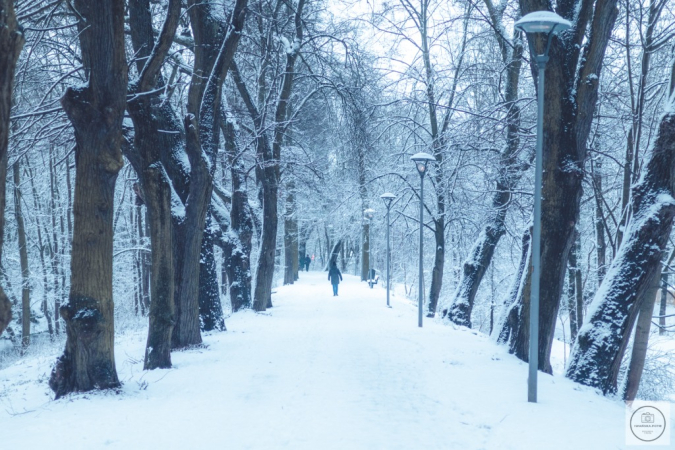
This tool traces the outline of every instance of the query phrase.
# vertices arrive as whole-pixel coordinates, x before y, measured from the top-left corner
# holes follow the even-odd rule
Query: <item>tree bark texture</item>
[[[525,361],[529,360],[528,349],[529,329],[521,329],[526,325],[519,320],[524,315],[529,315],[530,281],[532,273],[531,256],[531,240],[532,230],[528,229],[523,233],[522,242],[521,259],[512,285],[508,295],[502,303],[502,312],[497,330],[497,342],[509,345],[509,352]]]
[[[47,324],[50,339],[52,339],[54,331],[51,314],[47,299],[50,289],[50,284],[48,280],[47,270],[48,266],[53,269],[55,265],[47,263],[47,255],[51,263],[55,262],[53,253],[55,249],[49,239],[47,229],[40,217],[42,210],[39,205],[38,195],[34,180],[35,176],[30,166],[30,159],[26,157],[26,170],[30,183],[33,196],[33,204],[37,213],[35,220],[35,226],[37,233],[43,285],[44,286],[41,304],[41,309],[44,314]],[[56,282],[58,272],[54,270],[54,279]],[[21,197],[19,205],[24,201]],[[16,166],[20,161],[20,159],[15,162]],[[55,288],[54,295],[58,295]],[[26,262],[27,264],[28,258],[26,253]],[[45,238],[43,241],[43,229]],[[31,272],[27,270],[28,276]],[[57,282],[52,286],[56,287]],[[51,150],[50,152],[50,162],[51,160]],[[16,181],[20,178],[16,176]],[[52,200],[54,193],[52,190]]]
[[[63,355],[59,357],[48,382],[58,398],[70,392],[119,387],[120,383],[116,371],[114,353],[114,309],[112,293],[113,231],[113,214],[115,181],[123,163],[121,150],[122,124],[126,103],[127,83],[127,69],[124,38],[124,0],[101,0],[95,3],[82,0],[74,0],[74,6],[82,16],[78,25],[82,57],[88,77],[88,85],[68,88],[62,99],[62,105],[74,129],[76,145],[75,153],[76,161],[75,196],[73,206],[74,223],[71,262],[71,284],[68,302],[61,306],[60,312],[66,324],[67,339]]]
[[[257,264],[253,297],[253,308],[257,311],[264,311],[272,304],[271,297],[275,263],[278,219],[278,196],[280,176],[279,164],[284,134],[288,126],[286,122],[289,101],[292,91],[295,69],[295,63],[300,53],[300,45],[303,39],[303,30],[302,17],[305,0],[299,0],[293,14],[294,34],[292,46],[286,51],[283,71],[279,85],[279,93],[274,106],[274,119],[273,136],[271,144],[267,134],[264,116],[254,102],[235,65],[232,72],[239,91],[254,124],[256,136],[256,177],[259,188],[259,198],[261,202],[263,220],[259,255]],[[262,107],[265,95],[262,87],[258,92],[258,104]],[[259,80],[264,84],[264,76],[262,72]]]
[[[578,331],[578,327],[576,311],[576,284],[577,262],[577,255],[576,248],[574,248],[570,251],[568,273],[568,287],[567,296],[568,304],[567,306],[569,318],[570,336],[570,343],[575,341]]]
[[[229,292],[233,313],[243,308],[250,308],[252,299],[250,258],[252,248],[253,222],[248,205],[248,196],[245,179],[245,169],[242,163],[238,158],[240,152],[236,140],[236,132],[233,118],[229,118],[221,124],[225,143],[225,153],[231,176],[232,190],[230,213],[230,231],[228,245],[223,248],[226,259],[224,263],[229,284]]]
[[[552,39],[550,58],[546,71],[543,153],[542,221],[541,226],[540,322],[538,335],[539,369],[551,374],[550,353],[570,250],[574,239],[574,232],[579,216],[584,164],[587,154],[586,146],[598,96],[599,79],[604,55],[617,14],[616,0],[599,0],[595,2],[575,0],[568,0],[558,3],[556,12],[573,23],[573,28]],[[548,9],[548,3],[542,0],[520,0],[522,16],[530,12]],[[524,315],[526,308],[521,308],[517,340],[527,345],[525,334],[529,334],[529,311]],[[544,38],[539,38],[535,44],[536,51],[543,53]],[[537,80],[536,65],[531,57],[531,67]],[[524,298],[519,300],[524,304],[530,301]]]
[[[667,300],[669,295],[668,288],[669,274],[670,268],[666,266],[666,273],[662,273],[662,281],[660,293],[659,312],[659,335],[666,335],[666,317],[665,317],[667,310]]]
[[[278,188],[276,183],[278,178],[271,162],[272,158],[272,150],[263,120],[263,116],[258,109],[236,65],[232,65],[232,75],[241,98],[247,108],[255,127],[256,133],[255,138],[256,162],[256,179],[259,189],[259,199],[262,203],[262,209],[263,221],[259,238],[260,242],[259,259],[256,269],[256,281],[254,292],[253,308],[257,311],[264,311],[271,300],[271,285],[273,277],[275,250],[276,243],[277,209],[276,201]],[[264,161],[271,161],[265,165]],[[259,279],[260,274],[264,277]]]
[[[647,353],[650,331],[656,296],[659,286],[661,271],[660,264],[654,276],[650,287],[645,294],[645,298],[640,301],[641,305],[638,314],[629,366],[627,371],[625,385],[624,383],[623,398],[626,401],[632,401],[636,398],[639,388]]]
[[[365,281],[369,279],[370,259],[370,224],[365,222],[362,226],[362,234],[361,257],[361,281]]]
[[[573,246],[570,251],[568,273],[568,309],[570,324],[570,343],[575,341],[578,331],[583,323],[583,289],[581,269],[579,265],[579,258],[581,251],[581,239],[579,230],[576,228]]]
[[[17,223],[17,227],[18,243],[20,259],[22,294],[22,314],[21,318],[22,328],[22,347],[26,348],[30,345],[31,321],[30,290],[30,271],[28,263],[28,256],[25,227],[22,210],[22,194],[20,188],[21,183],[20,178],[20,160],[16,160],[13,165],[14,197],[14,203],[15,219]]]
[[[149,307],[149,326],[144,365],[144,370],[151,370],[157,368],[171,368],[171,338],[175,320],[175,304],[174,299],[175,291],[174,278],[173,231],[171,193],[171,184],[165,172],[157,162],[155,166],[147,167],[143,176],[146,190],[152,194],[146,196],[152,252],[151,257],[151,301]]]
[[[597,278],[597,285],[600,286],[604,277],[606,270],[606,247],[604,211],[602,194],[603,190],[603,183],[602,164],[599,158],[597,162],[592,162],[592,167],[593,171],[592,176],[593,187],[595,195],[595,214],[594,218],[595,226],[596,248]]]
[[[185,119],[186,149],[191,168],[189,180],[189,192],[185,200],[185,218],[178,231],[183,246],[177,258],[180,262],[180,272],[176,295],[177,311],[177,320],[172,339],[173,348],[178,348],[201,344],[199,309],[199,292],[202,285],[202,292],[217,292],[217,276],[214,270],[201,273],[200,266],[202,243],[207,213],[213,189],[213,181],[219,137],[221,89],[237,48],[244,22],[247,0],[236,0],[228,24],[222,24],[211,10],[220,6],[217,2],[201,2],[190,0],[187,5],[195,40],[195,60],[193,74],[188,94],[188,115]],[[211,302],[219,302],[219,298],[210,297]]]
[[[235,4],[230,16],[229,27],[224,27],[213,13],[213,9],[221,7],[220,2],[213,2],[209,11],[205,8],[198,8],[190,18],[201,22],[195,34],[196,42],[203,46],[203,50],[199,51],[202,62],[199,66],[204,74],[209,74],[202,86],[203,91],[199,112],[199,131],[202,148],[206,154],[211,164],[211,191],[213,182],[220,139],[222,114],[222,87],[238,45],[245,19],[247,0],[238,0]],[[214,257],[215,245],[214,230],[208,225],[211,219],[207,216],[201,245],[199,281],[199,297],[201,326],[204,331],[225,330],[221,301],[218,292],[218,283]],[[206,192],[206,201],[210,201],[213,192]]]
[[[50,205],[50,212],[52,224],[52,236],[53,248],[50,255],[52,271],[54,275],[53,280],[54,303],[55,313],[60,306],[60,298],[65,290],[65,286],[60,285],[60,279],[65,278],[65,270],[60,263],[60,256],[64,250],[62,241],[66,238],[63,225],[63,217],[59,213],[59,219],[57,222],[56,203],[60,196],[56,179],[54,166],[55,164],[55,157],[52,146],[50,146],[50,184],[51,188]],[[57,336],[60,331],[58,316],[56,313],[54,323],[54,332]],[[45,310],[45,314],[51,322],[52,310]],[[59,228],[56,223],[60,224],[61,237],[58,233]],[[69,170],[66,163],[66,172]],[[35,193],[36,201],[37,204],[37,193]],[[47,303],[44,308],[48,308]]]
[[[660,271],[660,264],[671,232],[675,207],[675,200],[672,196],[675,192],[675,113],[669,111],[662,118],[646,171],[639,183],[634,186],[632,194],[632,218],[616,258],[612,261],[606,276],[589,309],[588,322],[582,327],[570,357],[570,363],[565,375],[573,380],[583,384],[601,389],[605,393],[616,392],[618,375],[622,358],[642,302],[653,283],[655,274]]]
[[[153,34],[149,0],[131,0],[129,4],[131,33],[134,50],[144,63],[138,62],[139,77],[131,83],[129,90],[133,95],[126,106],[134,124],[134,143],[123,147],[125,155],[132,165],[139,179],[142,199],[146,205],[150,232],[151,254],[151,273],[149,326],[144,365],[145,370],[171,367],[171,338],[175,322],[174,249],[174,234],[172,214],[172,192],[171,183],[162,162],[170,160],[175,152],[182,151],[182,134],[176,117],[170,105],[159,98],[159,93],[148,94],[163,84],[160,71],[161,65],[168,52],[177,27],[181,9],[179,0],[171,0],[160,38],[155,42]],[[144,280],[139,280],[139,287],[143,285]]]
[[[292,174],[289,174],[290,179],[286,182],[286,208],[284,218],[284,285],[292,284],[295,282],[299,255],[298,254],[298,234],[296,212],[295,185],[295,181]]]
[[[211,215],[206,216],[205,231],[202,238],[202,244],[200,262],[200,280],[205,278],[211,282],[205,283],[199,282],[199,311],[201,331],[211,331],[215,330],[222,331],[226,330],[217,281],[217,270],[214,251],[215,247],[215,234],[212,227],[215,226]]]
[[[10,127],[10,117],[12,102],[13,85],[16,66],[21,51],[25,42],[23,32],[16,19],[13,0],[0,0],[0,257],[2,253],[4,236],[8,150]],[[0,285],[0,336],[12,319],[11,302]]]

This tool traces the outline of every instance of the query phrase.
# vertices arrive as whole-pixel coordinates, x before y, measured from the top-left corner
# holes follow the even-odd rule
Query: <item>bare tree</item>
[[[598,96],[599,80],[604,56],[618,11],[615,0],[602,0],[594,1],[571,0],[558,3],[556,12],[572,22],[572,28],[552,41],[548,66],[545,90],[546,106],[544,116],[544,166],[542,214],[540,297],[541,318],[538,335],[539,369],[548,373],[552,370],[549,359],[570,250],[574,240],[574,231],[579,218],[584,165],[587,155],[587,144]],[[510,351],[524,361],[528,359],[529,323],[529,293],[510,306],[518,315],[518,329],[508,333]],[[520,0],[520,8],[523,15],[533,11],[549,9],[548,3],[540,0]],[[543,37],[537,39],[535,50],[541,53],[545,44]],[[536,65],[531,58],[531,67],[536,78]],[[522,284],[530,282],[524,278],[515,282]]]
[[[471,327],[471,314],[479,286],[492,260],[497,244],[506,231],[505,221],[508,208],[512,200],[513,192],[525,169],[528,165],[518,160],[518,153],[520,149],[519,129],[520,125],[520,108],[517,103],[520,74],[522,63],[523,49],[521,33],[514,30],[512,39],[508,39],[503,24],[503,17],[507,4],[506,0],[496,7],[491,0],[485,0],[485,2],[507,75],[503,96],[504,100],[503,106],[506,110],[506,142],[499,158],[499,166],[495,192],[492,197],[492,203],[487,222],[463,264],[462,274],[449,304],[443,311],[443,316],[457,324]]]
[[[6,192],[7,163],[8,159],[8,145],[10,130],[10,114],[12,103],[12,92],[15,70],[19,56],[24,44],[23,32],[16,19],[13,0],[0,0],[0,7],[0,254],[1,256],[4,239]],[[11,321],[11,304],[4,290],[0,286],[0,335]]]
[[[31,321],[31,312],[30,297],[31,291],[30,284],[30,271],[28,259],[28,252],[26,238],[26,231],[22,208],[22,198],[20,172],[20,161],[16,160],[12,166],[13,170],[14,194],[14,205],[15,219],[17,223],[17,233],[19,249],[21,272],[21,296],[22,314],[21,318],[22,326],[22,346],[24,349],[30,345]]]
[[[232,191],[230,213],[230,232],[226,243],[223,248],[224,256],[223,264],[227,273],[227,277],[229,284],[229,292],[233,311],[235,312],[243,308],[251,308],[251,265],[250,260],[252,247],[253,225],[253,220],[248,203],[248,194],[246,189],[245,170],[242,160],[242,152],[237,143],[234,117],[229,116],[221,121],[221,127],[224,137],[225,157],[230,174]],[[217,190],[216,194],[220,196]]]
[[[272,34],[260,35],[265,48],[263,58],[263,69],[260,74],[257,106],[239,70],[234,66],[232,72],[235,83],[255,128],[256,154],[257,159],[256,177],[259,188],[259,198],[262,204],[262,231],[253,298],[253,306],[256,311],[264,311],[272,305],[271,294],[274,271],[278,218],[278,196],[280,177],[280,169],[279,165],[284,135],[287,128],[287,112],[295,75],[295,64],[300,52],[303,39],[303,25],[302,20],[305,0],[299,0],[297,4],[287,4],[293,27],[293,34],[290,40],[285,37],[281,39],[285,56],[277,95],[273,105],[274,122],[271,143],[267,134],[266,113],[263,109],[268,105],[264,104],[268,94],[265,79],[269,64]],[[274,19],[282,4],[278,2],[273,14]]]
[[[660,277],[661,263],[672,228],[675,210],[675,114],[672,109],[675,104],[674,90],[670,89],[665,110],[644,176],[632,189],[632,218],[619,251],[609,268],[607,274],[590,307],[588,323],[582,328],[571,354],[566,376],[577,382],[599,388],[605,393],[616,392],[617,380],[622,359],[638,314],[644,302],[651,302],[651,310],[648,304],[644,308],[651,313],[656,292],[654,286]]]
[[[151,294],[152,302],[150,306],[148,338],[144,366],[146,370],[171,367],[171,336],[175,322],[173,233],[172,214],[172,193],[171,182],[162,163],[171,158],[171,153],[179,151],[182,142],[176,118],[170,105],[158,99],[164,84],[160,70],[173,41],[181,11],[180,0],[172,0],[168,6],[167,16],[159,38],[156,43],[153,33],[149,0],[130,0],[129,6],[132,43],[137,57],[138,77],[130,83],[129,91],[132,95],[127,106],[134,125],[134,143],[124,147],[126,155],[138,175],[143,202],[147,205],[152,259]]]
[[[62,105],[75,131],[76,147],[76,171],[70,293],[67,304],[61,306],[61,314],[66,323],[67,339],[63,355],[59,357],[50,377],[50,385],[57,398],[74,391],[114,388],[120,385],[115,366],[114,345],[112,278],[113,272],[113,205],[115,182],[123,163],[121,150],[122,122],[126,106],[127,76],[124,36],[124,0],[104,0],[94,3],[83,0],[75,0],[73,4],[77,17],[82,60],[89,81],[85,86],[70,87],[62,98]]]
[[[213,188],[213,180],[218,144],[221,108],[222,86],[239,43],[245,18],[247,0],[238,0],[233,6],[228,23],[224,24],[218,20],[219,16],[214,10],[219,4],[208,2],[197,2],[191,0],[188,4],[191,23],[195,38],[195,64],[188,94],[187,110],[188,114],[184,121],[186,136],[186,152],[190,163],[189,190],[185,186],[178,190],[183,192],[185,209],[184,220],[177,224],[178,239],[181,245],[176,255],[178,284],[176,293],[177,319],[172,338],[173,348],[201,344],[200,323],[200,311],[209,311],[208,319],[214,328],[224,328],[219,298],[210,296],[200,302],[200,290],[203,294],[206,287],[211,294],[218,294],[217,284],[215,290],[204,286],[205,276],[200,269],[200,262],[203,248],[202,241]],[[215,271],[211,271],[210,283],[215,277]],[[221,45],[209,45],[216,42]],[[210,303],[217,300],[217,305]]]

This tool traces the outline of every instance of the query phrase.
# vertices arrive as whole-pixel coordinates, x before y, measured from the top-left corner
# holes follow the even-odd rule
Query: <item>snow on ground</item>
[[[427,319],[422,329],[417,327],[416,310],[410,301],[393,297],[393,309],[386,308],[384,289],[372,289],[348,275],[335,298],[323,272],[302,272],[299,284],[278,288],[273,297],[275,307],[260,315],[249,311],[233,315],[227,320],[228,332],[205,336],[206,347],[173,354],[174,369],[142,372],[142,360],[145,337],[139,333],[118,337],[116,348],[117,368],[124,385],[119,393],[80,393],[54,402],[46,381],[56,354],[23,360],[0,371],[0,449],[196,449],[207,448],[250,449],[392,449],[599,450],[624,448],[624,405],[559,376],[540,375],[539,404],[526,402],[527,367],[487,337],[467,329],[458,329]]]

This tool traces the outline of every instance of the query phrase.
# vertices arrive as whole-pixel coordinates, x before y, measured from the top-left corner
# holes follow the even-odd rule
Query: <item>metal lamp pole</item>
[[[423,211],[424,175],[426,174],[428,162],[436,159],[430,154],[421,152],[412,156],[411,159],[415,164],[420,176],[420,198],[419,239],[419,263],[418,314],[418,326],[423,327],[424,284],[423,279]]]
[[[390,210],[392,202],[396,197],[394,194],[389,193],[385,193],[380,196],[385,204],[387,210],[386,219],[387,224],[386,229],[387,252],[386,255],[386,270],[387,274],[386,287],[387,294],[386,295],[387,303],[387,307],[391,309],[390,300]]]
[[[532,243],[532,275],[530,303],[530,328],[528,360],[529,364],[528,377],[528,402],[537,402],[537,391],[539,327],[541,235],[541,206],[543,167],[543,126],[544,104],[545,71],[552,36],[571,27],[571,23],[554,13],[547,11],[538,11],[526,15],[515,23],[515,29],[527,33],[531,57],[536,60],[538,71],[538,106],[535,175],[534,200],[534,217]],[[539,33],[546,33],[546,39],[545,50],[543,54],[538,54],[535,49],[535,36]]]

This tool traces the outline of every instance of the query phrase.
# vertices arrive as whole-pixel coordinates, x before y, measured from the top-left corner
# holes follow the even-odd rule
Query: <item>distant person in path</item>
[[[305,270],[308,272],[309,270],[309,266],[312,261],[309,255],[307,253],[304,259]]]
[[[341,280],[342,282],[342,277],[341,273],[337,267],[336,263],[332,263],[330,269],[328,273],[328,280],[330,280],[333,287],[333,295],[336,296],[338,295],[338,285]]]

